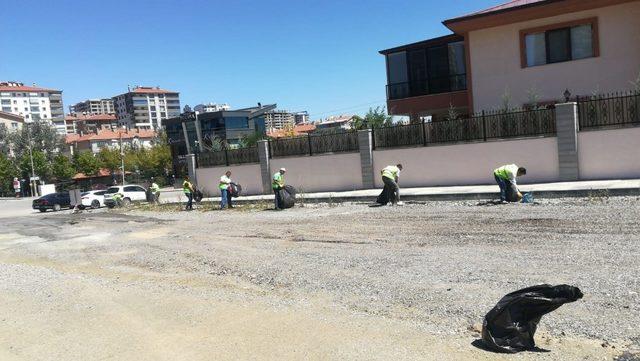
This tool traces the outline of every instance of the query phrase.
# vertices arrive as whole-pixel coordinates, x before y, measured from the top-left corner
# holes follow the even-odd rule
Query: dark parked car
[[[33,201],[32,206],[33,209],[37,209],[41,212],[46,212],[47,209],[53,209],[54,211],[58,211],[64,208],[73,208],[70,204],[70,197],[68,192],[62,192],[60,193],[54,193],[46,195],[37,199]]]

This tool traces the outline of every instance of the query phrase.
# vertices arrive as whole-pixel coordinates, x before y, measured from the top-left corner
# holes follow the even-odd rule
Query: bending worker
[[[275,195],[275,209],[283,209],[281,196],[279,191],[285,186],[284,175],[286,172],[286,168],[280,168],[279,171],[274,174],[272,180],[272,187],[274,191]]]
[[[186,210],[193,210],[193,197],[194,189],[192,184],[189,180],[189,179],[188,175],[184,177],[183,186],[183,191],[185,195],[187,198],[187,203],[185,209]]]
[[[224,209],[227,204],[229,208],[233,208],[232,203],[230,189],[231,180],[230,177],[232,173],[231,171],[227,171],[220,179],[219,186],[221,192],[221,196],[220,209]]]
[[[503,203],[507,201],[514,202],[518,202],[522,199],[522,195],[517,187],[516,177],[526,175],[526,169],[515,164],[508,164],[510,165],[505,165],[494,170],[494,177],[500,188],[500,199]],[[515,193],[518,199],[514,199],[510,196]]]
[[[151,199],[152,203],[159,203],[160,189],[160,188],[153,178],[151,178],[151,185],[149,189],[149,190],[151,194]]]
[[[396,166],[390,165],[384,168],[381,172],[384,185],[384,190],[387,195],[387,200],[389,201],[394,205],[402,205],[402,202],[400,202],[400,189],[399,191],[398,181],[400,173],[403,168],[402,164],[397,164]]]

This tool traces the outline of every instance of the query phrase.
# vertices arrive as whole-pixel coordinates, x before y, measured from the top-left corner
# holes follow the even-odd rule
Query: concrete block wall
[[[354,153],[326,154],[277,158],[270,159],[268,142],[262,141],[258,143],[259,164],[196,169],[193,155],[187,156],[189,173],[201,188],[208,189],[228,169],[237,175],[236,179],[245,187],[245,194],[271,194],[271,176],[281,167],[287,168],[286,182],[300,188],[305,192],[344,191],[381,187],[380,170],[387,165],[401,163],[405,166],[400,178],[401,185],[406,187],[490,184],[494,182],[492,172],[496,168],[507,163],[515,163],[528,169],[528,174],[520,179],[520,183],[526,183],[625,178],[640,178],[640,128],[610,129],[579,132],[577,104],[572,102],[556,105],[557,137],[538,137],[448,145],[431,145],[426,147],[399,148],[384,150],[373,150],[371,130],[358,131],[359,151]]]

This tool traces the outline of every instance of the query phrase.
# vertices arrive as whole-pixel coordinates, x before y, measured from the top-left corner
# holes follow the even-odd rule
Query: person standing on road
[[[388,201],[390,201],[393,206],[403,204],[400,200],[400,192],[398,184],[399,176],[403,168],[402,164],[398,164],[394,166],[390,165],[384,168],[381,172],[382,178],[384,185],[384,191],[386,192]]]
[[[194,189],[192,184],[190,181],[188,176],[184,176],[183,187],[183,191],[185,195],[187,198],[187,203],[185,209],[186,210],[193,210],[193,197]]]
[[[515,164],[508,164],[500,167],[494,170],[494,177],[500,189],[500,198],[501,202],[508,202],[506,201],[516,202],[520,201],[523,197],[517,187],[516,177],[526,175],[526,169]],[[514,192],[518,198],[515,200],[509,196]]]
[[[219,184],[219,188],[221,193],[221,197],[220,208],[223,209],[228,205],[228,208],[233,208],[232,204],[230,188],[231,184],[231,179],[232,171],[228,171],[223,175],[221,176]]]
[[[285,172],[286,174],[286,168],[280,168],[279,171],[274,174],[272,180],[272,187],[274,191],[275,195],[275,210],[283,209],[282,201],[281,196],[279,191],[284,188],[285,184],[284,177]]]
[[[14,177],[13,182],[13,186],[16,198],[20,198],[21,192],[21,184],[18,178],[16,177]]]
[[[151,184],[149,189],[151,194],[151,199],[152,203],[156,204],[159,203],[160,189],[158,185],[154,180],[154,178],[151,178]]]

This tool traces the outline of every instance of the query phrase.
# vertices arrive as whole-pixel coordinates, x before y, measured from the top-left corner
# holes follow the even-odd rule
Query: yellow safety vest
[[[183,192],[186,194],[191,194],[191,187],[192,187],[190,182],[186,181],[184,181],[183,184]]]
[[[394,166],[387,166],[381,172],[383,177],[389,178],[395,180],[397,177],[400,170],[398,167]]]
[[[507,180],[515,180],[517,173],[519,167],[518,166],[514,164],[509,164],[511,165],[505,165],[494,170],[494,175],[502,179]]]
[[[279,172],[278,172],[273,175],[273,180],[272,185],[273,189],[276,189],[284,187],[285,184],[283,175]]]

